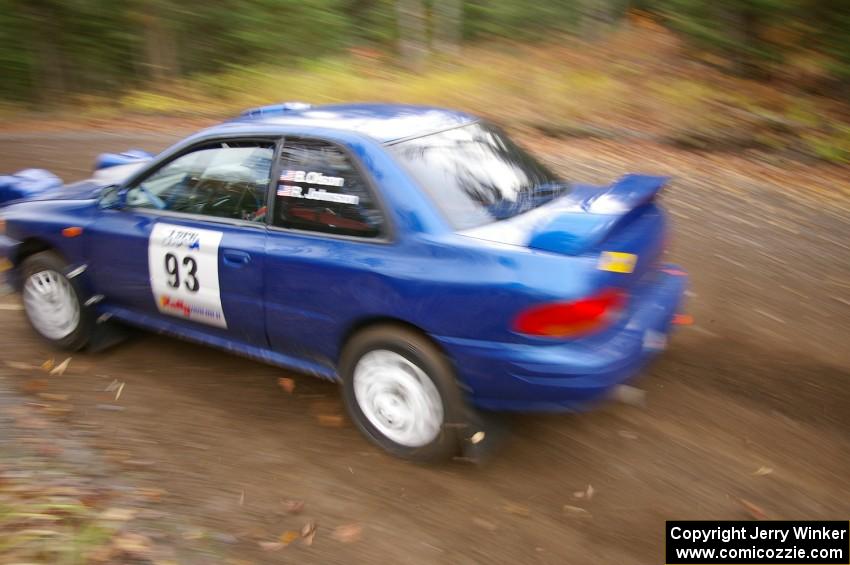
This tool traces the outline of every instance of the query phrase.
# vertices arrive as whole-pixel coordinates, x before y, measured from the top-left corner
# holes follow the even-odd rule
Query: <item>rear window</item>
[[[280,176],[277,183],[274,223],[278,226],[295,229],[349,236],[372,238],[380,237],[384,232],[384,218],[364,178],[346,154],[337,147],[327,142],[313,139],[296,139],[288,138],[282,148],[280,158]]]
[[[489,124],[475,123],[466,126],[428,135],[391,145],[389,149],[431,198],[456,230],[463,230],[512,217],[544,204],[567,193],[570,188],[529,154],[510,140],[503,132]]]

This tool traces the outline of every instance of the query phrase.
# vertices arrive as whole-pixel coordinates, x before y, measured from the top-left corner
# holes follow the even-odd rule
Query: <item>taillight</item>
[[[626,305],[626,293],[617,289],[606,289],[594,295],[574,301],[548,303],[530,308],[521,313],[514,322],[514,330],[525,335],[551,337],[575,337],[600,331],[615,321]]]

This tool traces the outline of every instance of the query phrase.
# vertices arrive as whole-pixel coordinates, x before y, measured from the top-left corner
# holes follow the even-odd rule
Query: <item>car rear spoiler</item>
[[[145,151],[137,149],[133,149],[120,153],[104,153],[98,156],[94,165],[94,172],[117,166],[153,159],[153,155]]]
[[[636,174],[630,174],[622,177],[609,186],[600,190],[594,187],[577,188],[570,196],[571,203],[578,205],[561,212],[554,212],[549,219],[534,226],[528,244],[532,248],[571,255],[578,255],[598,245],[608,237],[632,212],[653,201],[668,181],[667,177]]]
[[[12,174],[0,176],[0,207],[13,201],[35,196],[51,189],[60,187],[64,184],[61,179],[49,171],[42,169],[25,169]]]

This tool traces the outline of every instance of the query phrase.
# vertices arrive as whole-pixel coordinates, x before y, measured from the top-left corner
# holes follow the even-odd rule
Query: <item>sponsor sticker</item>
[[[618,273],[628,274],[633,272],[636,266],[638,256],[630,253],[610,251],[603,251],[599,259],[598,268],[600,270]]]

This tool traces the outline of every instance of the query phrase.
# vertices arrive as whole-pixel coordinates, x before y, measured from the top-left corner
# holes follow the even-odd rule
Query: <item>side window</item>
[[[280,174],[276,193],[274,225],[283,227],[335,234],[365,237],[377,237],[383,234],[384,218],[365,180],[351,161],[341,149],[325,141],[300,139],[288,139],[281,152]]]
[[[274,143],[240,142],[219,142],[193,150],[164,165],[129,190],[127,196],[127,206],[138,208],[149,208],[226,218],[263,222],[266,214],[266,197],[274,151]]]

